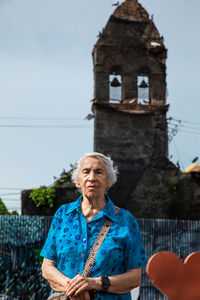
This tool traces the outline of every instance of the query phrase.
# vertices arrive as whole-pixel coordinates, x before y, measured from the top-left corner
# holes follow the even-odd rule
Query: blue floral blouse
[[[65,204],[60,207],[55,214],[44,246],[41,252],[42,257],[55,261],[57,269],[70,278],[74,278],[77,274],[82,272],[92,246],[106,218],[107,217],[113,221],[112,225],[106,237],[97,254],[94,266],[89,277],[97,277],[103,275],[109,276],[123,273],[127,270],[141,267],[147,262],[137,222],[134,216],[128,211],[124,209],[120,209],[116,215],[113,203],[107,195],[107,203],[97,216],[87,222],[81,211],[81,206],[82,196],[75,202]],[[131,299],[130,293],[120,295],[108,293],[103,293],[99,292],[96,299],[105,299],[114,300]]]

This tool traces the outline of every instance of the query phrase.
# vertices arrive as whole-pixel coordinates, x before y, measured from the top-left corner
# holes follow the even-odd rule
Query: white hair
[[[102,161],[105,165],[107,174],[108,181],[111,187],[117,180],[118,168],[114,164],[113,160],[108,156],[106,156],[101,153],[95,152],[90,152],[92,153],[88,153],[81,157],[75,165],[74,169],[72,171],[72,179],[75,184],[77,182],[80,170],[81,162],[87,157],[95,157]]]

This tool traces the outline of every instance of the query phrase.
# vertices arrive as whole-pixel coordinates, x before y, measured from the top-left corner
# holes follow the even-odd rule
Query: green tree
[[[7,208],[3,202],[3,201],[0,197],[0,215],[18,215],[18,212],[16,211],[12,211],[12,213],[9,212]]]

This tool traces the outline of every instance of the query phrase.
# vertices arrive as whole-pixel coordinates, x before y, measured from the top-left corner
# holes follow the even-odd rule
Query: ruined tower
[[[168,107],[166,103],[166,66],[167,50],[164,45],[163,40],[154,24],[152,16],[151,19],[147,12],[137,0],[125,0],[122,4],[118,6],[114,12],[110,17],[105,27],[99,35],[98,40],[94,46],[93,53],[94,75],[94,94],[93,111],[95,115],[94,144],[94,150],[111,156],[118,166],[120,171],[120,177],[118,182],[111,191],[112,196],[115,202],[126,208],[139,181],[145,170],[167,159],[168,151],[168,140],[166,114]]]
[[[139,4],[137,0],[125,0],[113,13],[94,47],[93,53],[94,71],[94,98],[95,126],[94,149],[111,155],[121,168],[140,167],[149,164],[154,156],[166,156],[168,151],[166,112],[168,108],[166,104],[166,61],[167,51],[163,43],[163,39],[160,35],[153,22],[144,8]]]

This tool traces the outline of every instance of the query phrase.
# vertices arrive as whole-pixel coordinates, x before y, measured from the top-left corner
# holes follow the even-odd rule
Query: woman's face
[[[104,163],[102,161],[95,157],[87,157],[81,161],[80,169],[78,179],[76,183],[76,186],[81,189],[83,196],[93,199],[97,198],[104,199],[105,192],[108,187],[110,186],[108,181],[106,167]]]

